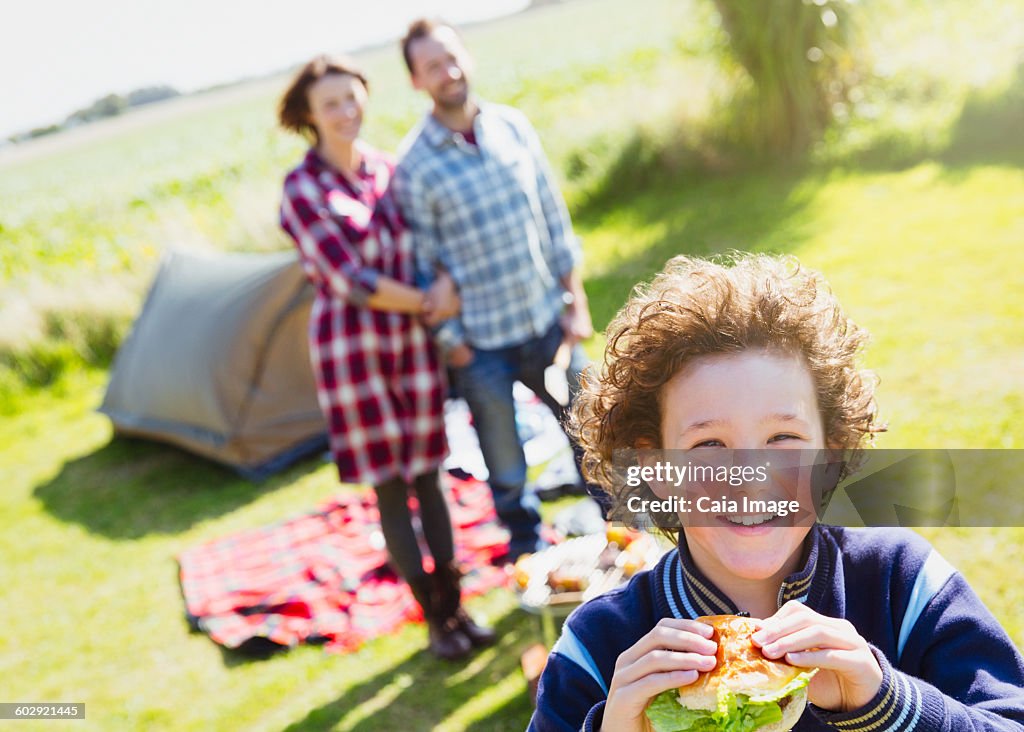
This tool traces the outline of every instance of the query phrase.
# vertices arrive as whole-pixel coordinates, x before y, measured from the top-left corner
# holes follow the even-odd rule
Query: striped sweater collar
[[[662,606],[662,612],[669,616],[679,618],[695,618],[703,615],[734,614],[741,611],[730,598],[697,568],[692,559],[684,536],[681,532],[677,549],[666,554],[655,570],[657,589],[656,593]],[[778,603],[779,607],[791,600],[806,601],[817,570],[822,549],[820,526],[814,525],[805,542],[805,560],[802,568],[787,577],[779,588]]]

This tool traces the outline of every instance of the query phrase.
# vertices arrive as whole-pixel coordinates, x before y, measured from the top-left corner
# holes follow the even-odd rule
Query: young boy
[[[966,582],[917,534],[899,529],[846,529],[818,524],[799,526],[780,518],[724,516],[697,522],[681,517],[678,548],[622,588],[588,602],[570,616],[542,674],[531,730],[631,732],[649,729],[644,709],[657,694],[690,684],[716,664],[712,629],[694,617],[745,612],[765,621],[752,639],[766,657],[818,670],[808,686],[809,707],[794,729],[890,732],[1024,729],[1024,659]],[[854,364],[867,335],[846,318],[822,278],[787,259],[748,255],[724,265],[677,256],[647,289],[637,291],[609,326],[604,369],[585,385],[574,414],[588,474],[615,498],[623,498],[612,472],[613,453],[625,449],[854,449],[876,430],[873,380]]]

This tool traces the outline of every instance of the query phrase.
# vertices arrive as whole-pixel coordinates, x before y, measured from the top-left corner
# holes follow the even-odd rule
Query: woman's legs
[[[456,620],[458,628],[475,647],[489,645],[497,639],[493,630],[475,623],[461,606],[460,572],[454,561],[453,533],[446,499],[441,489],[438,472],[434,471],[417,477],[414,484],[419,501],[421,522],[426,540],[434,559],[435,567],[433,578],[439,612],[443,618]]]
[[[453,532],[447,502],[440,486],[439,473],[434,471],[418,476],[413,483],[420,507],[420,520],[426,542],[434,559],[435,567],[450,563],[454,558]]]
[[[408,485],[398,477],[375,487],[383,532],[388,551],[398,569],[410,587],[415,598],[421,607],[428,624],[431,652],[443,659],[456,659],[465,656],[471,649],[471,641],[460,629],[458,620],[446,611],[437,592],[435,578],[425,573],[422,564],[422,558],[408,506]],[[443,521],[448,533],[448,547],[452,545],[451,528],[445,505]],[[440,522],[435,516],[430,522],[425,518],[429,512],[423,508],[421,497],[421,512],[425,534],[427,524]],[[431,544],[432,552],[438,551]],[[430,544],[430,534],[426,535]],[[439,533],[433,528],[432,533]]]
[[[411,514],[408,507],[408,485],[398,477],[375,487],[383,532],[388,549],[401,574],[406,578],[422,574],[422,556],[413,527]],[[438,472],[432,472],[416,477],[414,485],[420,508],[420,520],[426,542],[437,566],[450,563],[454,557],[453,533],[447,503],[440,486]]]
[[[388,551],[402,576],[408,581],[412,578],[424,574],[422,563],[422,556],[412,524],[412,519],[408,506],[408,485],[400,478],[393,478],[375,487],[382,530]]]

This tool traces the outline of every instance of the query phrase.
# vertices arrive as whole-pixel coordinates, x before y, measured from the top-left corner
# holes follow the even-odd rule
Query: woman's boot
[[[430,575],[424,574],[409,579],[408,583],[414,596],[421,608],[428,626],[429,650],[436,657],[447,660],[456,660],[467,656],[472,648],[471,640],[461,629],[457,618],[441,614],[439,596]]]
[[[497,635],[493,629],[477,624],[469,615],[461,605],[461,573],[454,561],[436,568],[433,577],[435,585],[436,595],[439,599],[438,614],[449,622],[454,620],[457,628],[476,647],[491,645],[496,641]]]

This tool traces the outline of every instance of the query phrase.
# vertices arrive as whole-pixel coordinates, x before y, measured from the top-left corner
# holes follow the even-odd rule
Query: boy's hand
[[[820,708],[832,711],[851,711],[867,705],[879,690],[883,676],[877,661],[866,642],[849,621],[822,615],[795,601],[790,601],[764,622],[762,628],[752,635],[752,639],[766,657],[772,659],[784,658],[788,663],[800,667],[819,667],[819,671],[810,682],[808,689],[808,700]]]
[[[654,628],[618,657],[607,699],[601,729],[605,732],[642,732],[651,729],[644,712],[651,699],[661,692],[694,683],[698,677],[698,672],[706,672],[715,668],[717,644],[709,639],[714,632],[711,626],[691,620],[666,619],[661,620]]]

